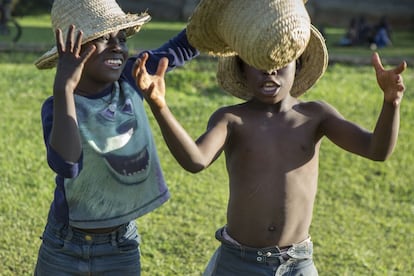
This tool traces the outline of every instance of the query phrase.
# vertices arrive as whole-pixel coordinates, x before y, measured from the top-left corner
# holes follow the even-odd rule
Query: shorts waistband
[[[313,250],[313,244],[310,237],[301,242],[282,249],[276,246],[269,247],[263,248],[254,248],[242,245],[233,239],[227,232],[225,227],[224,227],[217,230],[216,235],[216,239],[229,249],[238,253],[243,259],[254,262],[263,263],[281,264],[292,258],[297,259],[307,259],[312,258]]]

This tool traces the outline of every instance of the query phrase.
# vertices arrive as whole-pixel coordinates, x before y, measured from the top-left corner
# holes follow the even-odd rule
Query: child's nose
[[[119,44],[120,42],[119,38],[115,37],[111,37],[109,40],[109,43],[112,44]]]
[[[121,45],[120,39],[116,37],[112,37],[112,39],[111,37],[108,43],[109,45],[116,49],[120,49],[122,48]]]
[[[277,70],[276,69],[272,69],[272,70],[265,71],[264,73],[268,75],[277,75]]]

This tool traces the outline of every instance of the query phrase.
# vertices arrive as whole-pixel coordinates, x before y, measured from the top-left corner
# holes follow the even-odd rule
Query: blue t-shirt
[[[74,94],[75,100],[79,131],[82,141],[82,154],[77,163],[66,162],[50,146],[49,139],[53,121],[53,97],[49,97],[42,106],[42,118],[44,138],[47,151],[48,164],[56,174],[55,180],[56,184],[54,196],[50,212],[58,221],[79,228],[102,228],[116,226],[137,218],[153,210],[163,204],[170,196],[163,176],[154,141],[144,107],[143,98],[139,91],[131,74],[132,68],[137,56],[129,58],[120,79],[108,89],[92,97],[85,97]],[[169,61],[169,70],[182,65],[187,61],[198,55],[198,51],[188,44],[185,29],[175,37],[159,48],[148,52],[147,70],[151,73],[155,73],[159,60],[163,57],[167,57]]]

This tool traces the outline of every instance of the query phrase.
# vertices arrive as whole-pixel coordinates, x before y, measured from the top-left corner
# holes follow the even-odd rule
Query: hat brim
[[[110,25],[111,27],[106,27],[103,29],[99,29],[99,25],[91,34],[86,30],[82,30],[84,34],[82,42],[82,45],[110,33],[122,30],[126,30],[127,37],[131,36],[140,31],[141,26],[151,20],[151,15],[144,13],[142,14],[127,14],[123,17],[114,17]],[[56,66],[58,58],[57,46],[55,46],[52,48],[35,61],[35,66],[39,69],[50,69]]]
[[[319,31],[311,24],[311,36],[306,48],[300,57],[301,63],[301,68],[295,77],[290,94],[294,97],[299,97],[315,84],[325,72],[328,65],[328,52],[326,47],[325,40]],[[246,100],[250,100],[253,95],[248,89],[247,84],[237,60],[238,56],[231,56],[227,57],[219,57],[218,62],[217,79],[220,86],[228,93],[239,98]]]

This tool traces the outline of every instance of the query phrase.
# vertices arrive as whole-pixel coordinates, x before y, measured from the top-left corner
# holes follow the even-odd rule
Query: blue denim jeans
[[[312,258],[313,245],[310,239],[304,241],[298,244],[295,244],[286,249],[280,250],[277,246],[265,248],[253,248],[244,246],[231,241],[227,238],[223,236],[224,227],[216,231],[216,237],[221,243],[211,259],[203,275],[204,276],[267,276],[317,276],[318,274]]]
[[[113,232],[102,234],[92,234],[83,232],[61,223],[55,221],[50,215],[42,237],[42,243],[39,251],[37,263],[35,270],[35,276],[92,275],[140,275],[140,262],[139,239],[135,220],[121,226]]]

